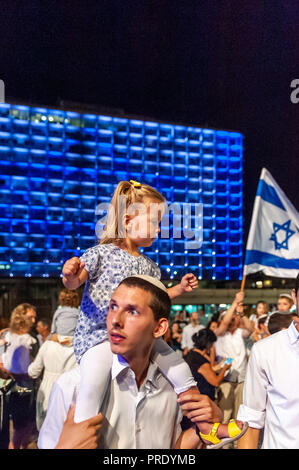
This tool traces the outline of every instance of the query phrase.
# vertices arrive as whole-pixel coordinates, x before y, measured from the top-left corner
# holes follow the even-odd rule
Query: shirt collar
[[[121,374],[125,369],[131,370],[129,365],[121,355],[113,354],[113,359],[111,373],[112,380],[113,380]],[[156,388],[158,388],[158,384],[157,379],[160,371],[159,371],[158,367],[155,363],[151,362],[150,362],[146,378],[144,382],[145,383],[149,382]]]
[[[291,344],[293,344],[298,341],[299,337],[299,333],[295,326],[295,324],[293,320],[287,330],[289,338]]]

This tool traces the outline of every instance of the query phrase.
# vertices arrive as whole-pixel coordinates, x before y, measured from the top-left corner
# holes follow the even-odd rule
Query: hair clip
[[[141,183],[134,180],[130,180],[129,183],[135,188],[141,188]]]

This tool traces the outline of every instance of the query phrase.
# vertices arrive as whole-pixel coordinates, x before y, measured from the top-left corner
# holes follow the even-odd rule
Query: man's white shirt
[[[190,350],[194,348],[194,343],[192,339],[192,336],[200,330],[206,328],[202,325],[198,324],[194,326],[190,323],[190,324],[184,327],[182,334],[182,340],[181,345],[183,349],[186,348]]]
[[[138,391],[134,373],[122,357],[114,354],[111,375],[111,382],[106,393],[101,411],[104,416],[99,447],[113,449],[146,449],[157,448],[165,449],[173,447],[181,433],[181,426],[182,414],[177,402],[177,396],[169,382],[164,377],[154,363],[150,363],[146,378]],[[61,431],[69,409],[75,400],[80,382],[80,368],[76,367],[65,373],[55,382],[50,396],[47,415],[39,435],[38,444],[39,449],[52,449],[57,445]]]
[[[248,422],[250,427],[258,429],[264,428],[264,435],[262,448],[269,449],[299,449],[299,394],[298,390],[299,378],[299,334],[293,322],[289,328],[272,335],[255,343],[251,351],[245,380],[243,400],[243,404],[240,406],[237,419]]]
[[[238,382],[240,383],[244,381],[247,365],[247,356],[244,338],[247,334],[247,330],[238,328],[232,333],[227,331],[222,335],[218,336],[216,341],[215,346],[216,355],[220,358],[232,358],[232,365],[225,377],[226,381]]]

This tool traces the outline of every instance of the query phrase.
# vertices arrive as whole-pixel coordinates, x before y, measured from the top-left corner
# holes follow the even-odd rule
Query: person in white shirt
[[[249,337],[253,332],[253,328],[252,324],[244,314],[243,304],[241,299],[244,294],[240,291],[236,296],[229,310],[233,312],[229,324],[222,322],[220,333],[214,331],[217,336],[217,340],[215,346],[217,361],[226,358],[231,358],[232,360],[230,369],[219,387],[218,405],[224,413],[224,422],[227,423],[232,417],[237,415],[239,407],[242,401],[243,387],[247,364],[247,355],[245,343],[245,339]],[[228,316],[228,310],[224,317]]]
[[[28,369],[29,376],[37,380],[42,374],[42,379],[37,393],[36,406],[36,421],[37,429],[40,430],[46,415],[49,397],[53,385],[60,375],[76,366],[77,364],[73,347],[73,338],[76,327],[76,321],[74,321],[72,326],[69,321],[65,324],[63,317],[57,320],[56,329],[57,337],[54,341],[50,338],[43,343],[35,359],[30,365]]]
[[[249,360],[246,374],[244,390],[244,399],[238,414],[238,419],[246,418],[249,424],[249,428],[246,435],[238,442],[238,449],[257,449],[261,430],[264,429],[262,449],[299,449],[299,396],[298,392],[299,374],[299,318],[294,318],[289,327],[278,332],[254,344]],[[293,300],[299,313],[299,297],[298,293],[299,283],[299,274],[296,280],[295,288],[292,292]]]
[[[113,357],[110,385],[105,395],[100,443],[100,448],[159,448],[164,449],[176,446],[180,448],[197,448],[201,442],[196,430],[205,422],[211,427],[213,422],[221,420],[222,414],[216,404],[207,397],[194,390],[188,391],[178,399],[170,383],[161,373],[156,364],[150,360],[154,341],[166,333],[171,302],[161,282],[148,276],[136,275],[121,282],[113,294],[109,306],[107,321],[108,336]],[[38,447],[42,449],[51,448],[69,448],[74,445],[70,430],[74,428],[74,434],[78,436],[78,430],[82,423],[71,422],[69,409],[76,398],[80,378],[80,369],[77,367],[62,375],[54,384],[49,401],[47,414],[39,435]],[[191,428],[182,433],[180,424],[183,411],[193,424]],[[240,429],[236,430],[233,440],[240,436]],[[99,426],[99,420],[93,424]]]
[[[9,328],[5,334],[5,341],[4,350],[0,358],[1,368],[9,373],[13,380],[13,385],[10,391],[10,396],[7,404],[9,413],[11,415],[13,423],[13,432],[12,441],[10,447],[14,449],[27,448],[33,431],[34,417],[34,385],[33,381],[28,374],[28,368],[32,359],[32,351],[36,341],[29,333],[32,323],[31,319],[26,314],[26,304],[20,304],[12,311]]]
[[[185,326],[183,330],[182,337],[182,341],[181,346],[183,350],[183,355],[186,356],[189,351],[193,349],[194,345],[194,341],[192,339],[193,335],[199,331],[200,330],[204,328],[204,326],[199,324],[199,317],[198,312],[192,312],[190,316],[190,321],[189,325]]]

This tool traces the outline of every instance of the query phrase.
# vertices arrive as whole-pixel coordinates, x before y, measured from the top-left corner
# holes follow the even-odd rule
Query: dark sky
[[[299,10],[297,0],[244,0],[240,2],[227,0],[151,0],[57,0],[1,1],[0,56],[0,78],[5,81],[7,98],[11,97],[27,103],[57,105],[59,99],[94,104],[105,107],[120,109],[127,113],[162,120],[215,128],[238,130],[245,135],[244,170],[244,237],[246,241],[253,203],[261,169],[264,165],[270,172],[295,206],[299,209],[298,173],[299,163],[299,104],[290,103],[291,81],[299,76]]]

